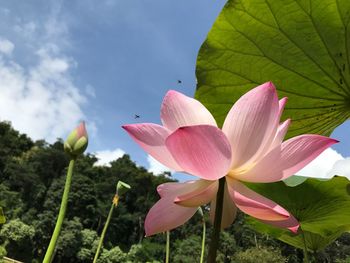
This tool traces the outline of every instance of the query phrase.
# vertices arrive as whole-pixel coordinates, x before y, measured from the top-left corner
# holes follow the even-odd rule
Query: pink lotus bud
[[[85,151],[88,145],[88,137],[84,122],[81,122],[78,127],[75,128],[69,135],[67,139],[64,144],[64,148],[65,152],[69,154],[72,157],[76,157],[81,154]]]

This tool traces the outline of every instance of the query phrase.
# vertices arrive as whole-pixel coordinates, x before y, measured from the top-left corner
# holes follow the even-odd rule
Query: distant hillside
[[[99,236],[105,222],[115,190],[117,181],[121,180],[131,185],[132,189],[123,197],[113,215],[105,240],[99,263],[136,262],[163,262],[164,252],[165,236],[161,234],[144,239],[143,223],[148,210],[159,198],[155,188],[160,184],[172,180],[165,176],[155,176],[142,167],[138,167],[127,154],[111,163],[111,167],[98,167],[93,165],[97,160],[95,156],[88,154],[78,159],[73,177],[68,206],[68,211],[59,240],[54,262],[70,263],[75,262],[92,262]],[[8,220],[5,225],[0,225],[0,258],[6,254],[10,258],[29,263],[41,262],[54,228],[65,180],[66,169],[69,160],[63,150],[63,143],[60,139],[51,145],[43,140],[33,141],[25,135],[14,130],[8,122],[0,122],[0,204]],[[292,263],[301,262],[302,252],[270,237],[255,232],[244,224],[244,216],[239,213],[236,222],[222,234],[217,262],[251,262],[268,263],[286,261]],[[197,215],[183,226],[171,231],[171,261],[176,263],[199,262],[202,230],[201,216]],[[344,259],[350,255],[350,235],[346,234],[317,256],[318,262],[344,262],[335,259]],[[210,236],[210,224],[208,219],[207,242]],[[209,207],[205,207],[206,213]]]

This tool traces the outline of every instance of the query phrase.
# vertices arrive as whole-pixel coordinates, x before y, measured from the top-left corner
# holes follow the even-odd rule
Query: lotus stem
[[[66,179],[65,186],[61,202],[59,213],[54,230],[53,234],[50,241],[49,245],[44,258],[43,263],[48,263],[52,262],[56,245],[61,229],[63,221],[64,220],[67,208],[68,198],[69,193],[70,189],[72,176],[75,163],[75,158],[71,158],[68,169]]]
[[[304,259],[304,263],[309,263],[308,253],[306,241],[305,235],[303,230],[301,228],[301,233],[303,240],[304,247],[303,250]]]
[[[105,237],[106,232],[112,216],[114,208],[115,207],[117,206],[119,197],[118,196],[117,194],[116,194],[113,200],[108,216],[102,232],[99,242],[94,258],[93,263],[96,263],[101,249],[103,244],[103,241]]]
[[[165,263],[169,263],[170,249],[170,231],[166,231],[166,256]]]
[[[203,263],[204,262],[205,246],[206,230],[206,224],[204,216],[202,218],[203,231],[202,236],[202,241],[201,254],[200,263]]]
[[[225,177],[219,179],[219,185],[216,200],[215,216],[214,221],[213,230],[208,254],[207,263],[215,263],[216,261],[217,250],[219,246],[220,233],[221,229],[221,225],[223,206],[224,195],[225,185]]]

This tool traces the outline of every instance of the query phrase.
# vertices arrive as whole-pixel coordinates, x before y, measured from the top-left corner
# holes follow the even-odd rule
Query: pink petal
[[[279,105],[276,90],[274,86],[270,81],[253,89],[240,98],[231,109],[226,118],[223,127],[223,132],[227,135],[232,147],[232,167],[236,168],[243,165],[249,161],[255,159],[255,157],[261,155],[264,150],[268,149],[275,135],[279,119]]]
[[[273,221],[279,221],[288,219],[290,216],[289,212],[271,200],[266,198],[255,192],[250,189],[243,184],[238,181],[233,179],[227,178],[227,182],[228,188],[229,193],[236,206],[242,211],[247,214],[253,217],[264,220]]]
[[[226,137],[222,131],[215,126],[207,125],[198,125],[179,128],[166,139],[166,145],[169,150],[176,161],[183,169],[187,173],[194,175],[206,180],[215,180],[225,176],[230,166],[231,160],[231,147]]]
[[[197,181],[188,181],[183,183],[173,182],[166,183],[159,185],[158,184],[157,191],[161,198],[162,197],[172,196],[174,197],[179,194],[188,192],[195,188],[196,187],[192,187],[192,185],[195,185]]]
[[[198,207],[200,206],[208,203],[214,199],[217,193],[218,187],[218,181],[197,180],[192,184],[193,188],[191,191],[181,195],[178,195],[174,200],[175,203],[182,206],[189,207]]]
[[[259,220],[261,221],[266,224],[267,224],[280,228],[286,228],[288,229],[295,234],[297,234],[298,230],[300,226],[299,222],[298,221],[294,216],[290,215],[290,216],[288,219],[279,221],[275,221]]]
[[[173,90],[169,90],[164,98],[161,109],[161,119],[164,126],[170,130],[173,131],[182,126],[187,126],[205,124],[217,126],[216,121],[208,110],[198,101]]]
[[[76,129],[77,133],[77,135],[78,139],[82,137],[86,137],[87,138],[88,136],[85,125],[85,123],[83,120]]]
[[[171,198],[163,198],[157,202],[150,210],[147,215],[145,221],[145,226],[146,236],[148,236],[167,231],[175,228],[183,224],[191,218],[197,211],[198,207],[186,207],[175,204]]]
[[[166,183],[158,186],[157,190],[161,197],[161,198],[150,210],[146,217],[145,222],[145,227],[146,235],[148,236],[173,229],[183,224],[192,217],[198,208],[198,206],[194,207],[187,207],[180,205],[174,203],[176,196],[180,196],[195,191],[198,187],[206,184],[206,182],[190,181],[183,183]]]
[[[286,134],[290,125],[291,121],[292,120],[288,119],[281,124],[279,126],[274,139],[271,145],[270,150],[274,149],[275,147],[280,146],[283,141]]]
[[[144,123],[142,124],[136,124],[126,125],[122,126],[134,140],[137,143],[148,153],[154,158],[164,165],[172,169],[177,171],[181,171],[182,169],[176,162],[168,150],[165,145],[165,140],[171,132],[163,127],[159,125],[150,123]]]
[[[225,185],[224,200],[223,207],[223,211],[221,223],[221,229],[227,228],[228,227],[232,224],[236,217],[237,212],[237,208],[230,197],[228,193],[227,185],[226,187]],[[216,204],[216,196],[211,203],[210,210],[210,220],[213,224],[214,223]]]
[[[285,109],[285,104],[287,103],[288,99],[289,98],[285,97],[279,100],[279,118],[277,119],[280,119],[283,113],[284,107]]]
[[[318,135],[302,135],[290,139],[282,143],[280,147],[276,147],[258,162],[254,167],[249,170],[241,172],[231,172],[230,175],[239,180],[250,182],[259,182],[263,183],[268,182],[274,182],[286,179],[296,173],[313,160],[326,149],[338,141],[330,138]]]

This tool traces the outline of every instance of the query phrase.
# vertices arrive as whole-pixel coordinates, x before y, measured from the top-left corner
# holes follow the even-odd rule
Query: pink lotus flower
[[[143,149],[160,162],[174,170],[188,173],[197,176],[200,180],[181,183],[166,183],[158,186],[157,190],[161,198],[150,210],[145,221],[145,228],[147,236],[175,228],[183,224],[192,217],[200,205],[211,203],[210,216],[213,221],[215,215],[216,197],[218,186],[218,179],[226,177],[222,220],[221,224],[222,228],[229,226],[235,219],[237,209],[268,224],[289,229],[293,232],[297,232],[299,225],[298,221],[287,211],[276,203],[249,189],[240,181],[262,183],[275,182],[286,179],[301,169],[315,158],[323,151],[337,141],[327,137],[316,135],[301,135],[282,142],[290,123],[289,119],[280,124],[280,118],[287,99],[278,100],[276,89],[272,83],[268,82],[253,89],[240,98],[230,110],[224,122],[222,130],[218,128],[215,120],[208,110],[198,101],[175,91],[169,91],[164,98],[161,109],[161,119],[164,126],[148,123],[127,125],[122,126],[129,134]]]

